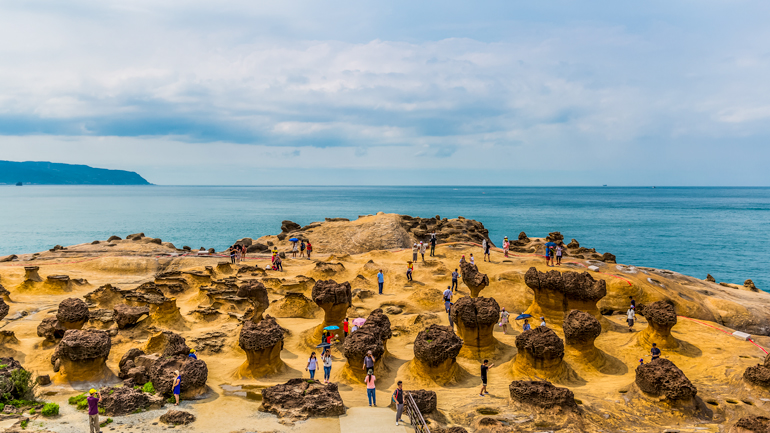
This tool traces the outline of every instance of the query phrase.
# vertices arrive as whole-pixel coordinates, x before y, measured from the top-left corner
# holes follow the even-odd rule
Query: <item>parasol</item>
[[[355,326],[361,327],[366,321],[366,319],[362,318],[359,317],[359,318],[354,319],[352,323]]]

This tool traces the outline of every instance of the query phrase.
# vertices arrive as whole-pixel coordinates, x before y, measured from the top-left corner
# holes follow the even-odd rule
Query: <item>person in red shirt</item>
[[[343,322],[343,328],[344,336],[347,337],[349,332],[349,323],[348,318],[345,318]]]

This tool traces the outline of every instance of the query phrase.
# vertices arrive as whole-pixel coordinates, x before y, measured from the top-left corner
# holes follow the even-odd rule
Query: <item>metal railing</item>
[[[410,419],[412,425],[416,433],[431,433],[419,409],[410,392],[405,392],[405,405],[406,412]]]

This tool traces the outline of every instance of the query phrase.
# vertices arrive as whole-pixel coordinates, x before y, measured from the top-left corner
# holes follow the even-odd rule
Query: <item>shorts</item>
[[[487,386],[487,379],[483,378],[482,379],[482,384],[483,386]]]
[[[627,319],[627,321],[629,326],[633,326],[634,324],[634,319]]]

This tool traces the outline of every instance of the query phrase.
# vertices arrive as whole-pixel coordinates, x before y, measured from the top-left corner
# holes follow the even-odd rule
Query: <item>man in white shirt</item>
[[[629,332],[633,332],[633,327],[635,319],[635,310],[634,306],[632,306],[628,309],[627,314],[627,320],[629,328]]]

